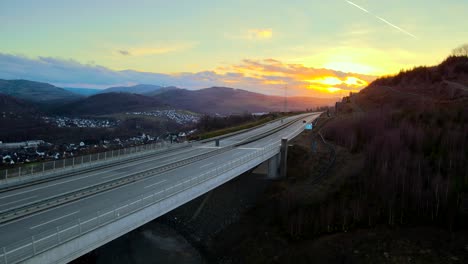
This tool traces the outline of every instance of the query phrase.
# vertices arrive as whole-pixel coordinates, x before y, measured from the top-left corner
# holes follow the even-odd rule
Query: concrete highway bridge
[[[31,175],[24,179],[7,179],[0,181],[0,264],[23,263],[66,263],[153,220],[158,217],[198,197],[267,161],[269,177],[275,178],[286,171],[280,169],[286,160],[287,142],[302,132],[304,128],[303,120],[310,122],[318,117],[319,113],[308,113],[275,121],[253,129],[223,137],[217,140],[180,144],[176,147],[145,151],[144,154],[129,154],[127,158],[110,158],[102,162],[97,162],[91,166],[82,166]]]

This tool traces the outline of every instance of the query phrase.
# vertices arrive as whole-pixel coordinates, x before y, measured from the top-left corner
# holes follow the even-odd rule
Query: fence
[[[96,165],[96,163],[103,163],[131,157],[138,157],[151,151],[159,149],[174,148],[182,144],[168,144],[164,142],[158,143],[148,144],[126,148],[113,150],[81,156],[74,157],[70,158],[39,163],[25,164],[16,168],[7,169],[0,171],[0,181],[20,177],[38,175],[45,175],[45,174],[58,172],[62,173],[67,170],[72,170],[76,168],[83,167],[90,165]]]
[[[256,158],[268,156],[279,152],[279,143],[273,143],[252,153],[233,160],[228,163],[212,169],[205,173],[182,180],[167,188],[138,196],[112,208],[106,208],[87,216],[72,221],[29,238],[15,242],[2,248],[2,252],[0,252],[0,264],[10,264],[20,262],[80,236],[133,213],[134,212],[155,204],[174,195],[218,176],[228,171],[248,163],[252,161]],[[293,134],[297,135],[301,131],[297,131]]]

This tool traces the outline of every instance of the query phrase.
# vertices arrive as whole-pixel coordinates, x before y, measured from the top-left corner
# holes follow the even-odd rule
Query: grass
[[[205,132],[202,133],[194,136],[194,139],[202,140],[211,138],[231,133],[255,127],[272,121],[278,118],[274,116],[270,115],[270,116],[262,118],[261,119],[236,126],[217,130]],[[286,114],[282,114],[278,117],[285,117],[297,114],[298,113],[290,113]]]

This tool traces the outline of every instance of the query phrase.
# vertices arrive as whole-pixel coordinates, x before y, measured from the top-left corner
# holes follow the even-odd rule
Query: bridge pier
[[[286,178],[287,172],[287,157],[288,139],[284,137],[281,141],[281,144],[280,153],[272,157],[266,161],[267,165],[267,178],[270,179],[282,179]]]
[[[267,161],[267,168],[268,166],[267,173],[267,178],[270,179],[278,179],[280,175],[279,173],[280,165],[280,154],[278,154],[274,156]]]
[[[284,179],[287,175],[287,157],[288,143],[288,139],[286,138],[282,138],[281,143],[280,153],[281,157],[280,166],[280,177]]]

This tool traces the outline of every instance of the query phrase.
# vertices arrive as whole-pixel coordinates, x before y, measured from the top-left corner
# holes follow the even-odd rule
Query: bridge
[[[285,143],[302,132],[304,128],[303,120],[310,122],[316,119],[320,113],[309,113],[278,120],[241,133],[236,133],[213,140],[180,144],[176,147],[154,149],[135,154],[106,159],[102,162],[49,172],[44,172],[14,179],[5,179],[0,182],[0,264],[23,263],[66,263],[192,200],[267,161],[269,177],[274,178],[279,177],[280,163],[285,163],[287,146]]]

